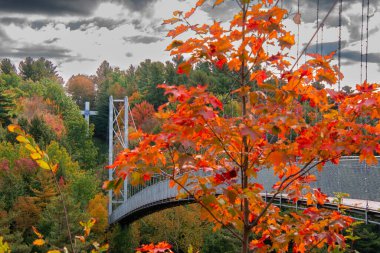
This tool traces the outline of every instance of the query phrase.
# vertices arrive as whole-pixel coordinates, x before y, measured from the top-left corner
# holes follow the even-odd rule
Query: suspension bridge
[[[368,166],[364,163],[360,162],[358,157],[343,157],[338,166],[330,163],[326,164],[323,171],[316,174],[318,180],[310,186],[314,188],[319,188],[330,197],[328,202],[324,207],[332,209],[338,209],[338,204],[333,202],[335,193],[345,193],[349,194],[350,198],[344,198],[342,204],[347,208],[346,212],[356,219],[361,220],[367,223],[372,223],[380,225],[380,179],[380,165]],[[109,212],[109,223],[128,223],[154,212],[178,205],[195,202],[192,197],[177,199],[178,191],[175,187],[169,187],[169,180],[159,175],[153,177],[144,185],[132,186],[128,184],[128,180],[124,181],[122,194],[117,195],[110,191],[109,196],[110,199],[108,208]],[[112,164],[115,153],[120,151],[128,146],[128,129],[127,127],[130,113],[123,113],[130,111],[127,98],[115,100],[110,96],[109,107],[109,111],[110,115],[109,120],[109,163]],[[266,200],[270,200],[273,196],[271,192],[272,187],[278,180],[270,170],[261,170],[258,175],[257,181],[261,183],[264,187],[265,191],[261,196]],[[286,208],[302,209],[306,207],[306,200],[301,200],[295,203],[289,200],[286,195],[281,195],[276,197],[274,204]],[[113,170],[109,170],[109,180],[113,180]]]
[[[350,197],[344,198],[342,204],[347,207],[347,214],[358,220],[380,225],[380,179],[380,165],[370,166],[360,162],[358,157],[343,157],[339,165],[326,164],[323,171],[316,174],[317,180],[311,187],[319,188],[330,197],[328,202],[324,207],[337,210],[340,206],[333,202],[335,193],[348,193]],[[181,199],[177,198],[178,192],[176,188],[169,188],[169,180],[157,175],[151,179],[146,185],[133,187],[125,180],[121,196],[109,191],[109,223],[128,223],[153,212],[174,206],[194,202],[194,199],[190,196]],[[341,66],[342,44],[342,16],[344,4],[344,0],[334,0],[323,20],[320,15],[320,2],[316,0],[317,23],[315,32],[310,40],[302,50],[300,50],[300,31],[299,27],[301,22],[297,21],[301,16],[300,5],[300,0],[297,0],[297,9],[294,18],[297,25],[297,57],[294,65],[298,64],[302,56],[306,54],[311,44],[315,42],[314,51],[323,54],[323,33],[327,18],[334,10],[338,12],[338,38],[337,59],[339,70]],[[130,110],[127,98],[121,99],[114,99],[110,96],[109,105],[109,164],[113,164],[114,154],[128,147],[128,125]],[[362,0],[361,40],[360,59],[360,81],[367,80],[368,59],[369,1]],[[270,192],[277,179],[267,170],[262,170],[258,176],[258,180],[266,188],[261,198],[268,200],[274,197]],[[288,199],[286,195],[275,196],[274,204],[280,207],[300,209],[306,208],[306,200],[300,200],[294,203]],[[113,170],[109,170],[109,180],[113,180]],[[341,84],[339,79],[339,90]]]

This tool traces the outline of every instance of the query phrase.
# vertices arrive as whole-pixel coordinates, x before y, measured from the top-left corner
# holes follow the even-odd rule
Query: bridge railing
[[[341,158],[339,165],[332,164],[331,162],[326,163],[323,170],[320,172],[315,170],[314,173],[318,180],[310,185],[314,188],[319,188],[326,194],[333,197],[337,192],[348,193],[350,198],[367,200],[372,201],[380,201],[380,165],[368,166],[365,162],[360,162],[357,156],[347,156]],[[273,171],[269,169],[263,169],[258,173],[258,177],[255,181],[260,182],[268,193],[272,191],[272,187],[279,179],[273,175]],[[143,184],[132,186],[128,182],[127,199],[136,194],[145,188],[167,179],[167,178],[160,174],[156,174]]]
[[[356,203],[356,209],[361,209],[360,212],[366,215],[360,219],[367,221],[370,209],[376,210],[380,209],[380,172],[380,165],[368,166],[364,163],[359,161],[358,157],[352,157],[342,157],[339,165],[328,163],[324,166],[324,170],[320,172],[313,172],[317,177],[317,182],[312,184],[312,188],[319,188],[329,196],[333,197],[338,192],[342,192],[350,194],[350,198],[360,200],[360,206]],[[156,174],[151,177],[145,184],[133,186],[129,183],[127,185],[126,198],[115,206],[116,210],[110,215],[110,221],[119,219],[129,213],[134,212],[148,206],[174,200],[178,193],[176,187],[169,189],[169,180],[162,175]],[[272,187],[279,179],[273,175],[273,171],[269,169],[263,169],[258,173],[258,177],[255,181],[260,182],[264,187],[265,191],[268,195],[272,191]],[[276,204],[282,205],[281,201],[282,200],[286,201],[285,197]],[[294,205],[288,202],[287,205]],[[372,203],[376,203],[374,208]]]

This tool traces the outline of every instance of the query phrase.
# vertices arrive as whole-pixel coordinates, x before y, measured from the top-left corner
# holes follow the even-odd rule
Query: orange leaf
[[[268,160],[272,162],[273,165],[278,166],[282,164],[286,164],[287,160],[287,157],[285,153],[278,151],[274,151],[268,156]]]
[[[33,241],[33,245],[37,246],[41,246],[45,244],[45,241],[42,239],[37,239]]]
[[[192,8],[190,11],[186,12],[184,17],[187,19],[191,16],[192,16],[195,10],[195,8]]]
[[[221,58],[223,59],[219,59],[216,63],[216,66],[220,69],[222,69],[225,63],[226,63],[226,59],[225,58]]]
[[[169,46],[167,46],[166,50],[169,51],[182,45],[183,45],[183,41],[178,40],[174,40],[174,42],[173,40]]]
[[[174,38],[181,34],[185,32],[189,29],[189,27],[183,24],[180,25],[175,28],[175,29],[168,32],[167,36],[170,37]]]
[[[212,34],[214,36],[219,37],[223,32],[223,28],[221,27],[219,22],[214,22],[214,23],[210,28],[210,34]]]
[[[258,70],[258,71],[252,73],[250,77],[250,80],[254,80],[256,81],[258,85],[262,85],[264,80],[267,78],[266,71],[262,70]]]
[[[196,4],[196,7],[199,7],[204,4],[205,0],[198,0]]]
[[[175,16],[178,16],[182,14],[184,12],[177,10],[173,12],[174,17]]]
[[[78,239],[83,243],[85,243],[85,237],[83,236],[75,236],[76,239]]]
[[[20,126],[11,124],[11,125],[8,126],[8,131],[9,131],[13,133],[23,134],[24,132],[22,130]]]
[[[225,1],[223,0],[216,0],[214,3],[213,7],[217,6],[218,5],[219,5]]]
[[[191,64],[187,62],[182,62],[184,63],[181,63],[178,67],[177,73],[180,74],[185,74],[189,76],[190,72],[192,68]]]
[[[32,229],[33,231],[40,239],[43,238],[43,235],[38,231],[36,227],[32,226]]]
[[[286,47],[286,48],[290,48],[295,43],[295,39],[294,35],[290,34],[290,32],[286,32],[283,36],[279,38],[279,44],[282,50],[283,49]]]
[[[165,20],[164,20],[162,24],[172,24],[176,23],[181,20],[181,19],[173,17],[173,18]]]
[[[237,89],[233,91],[232,90],[232,94],[237,93],[239,93],[240,96],[246,96],[251,89],[251,87],[249,86],[244,86],[242,87]]]
[[[232,59],[228,62],[228,66],[231,71],[233,70],[234,71],[239,71],[241,67],[241,62],[238,58],[234,58]]]
[[[52,167],[52,171],[55,175],[58,169],[58,164],[56,164]]]

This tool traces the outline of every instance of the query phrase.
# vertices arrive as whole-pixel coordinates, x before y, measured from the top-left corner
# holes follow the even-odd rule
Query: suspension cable
[[[365,61],[366,59],[365,66],[365,79],[367,82],[368,78],[368,50],[369,38],[369,7],[370,5],[369,0],[367,0],[367,11],[366,28],[366,54]]]
[[[361,19],[361,41],[360,46],[361,44],[360,59],[360,85],[363,81],[363,45],[364,23],[364,14],[365,0],[362,0],[362,7],[361,12],[362,10]]]
[[[323,53],[323,43],[324,29],[324,24],[322,24],[321,27],[321,38],[320,49],[320,53],[323,57],[324,54]]]
[[[298,63],[300,59],[304,54],[307,50],[310,45],[314,39],[316,35],[320,29],[321,28],[321,24],[324,24],[327,19],[331,13],[338,2],[340,0],[335,0],[335,1],[330,8],[328,12],[319,25],[310,39],[305,47],[304,47],[296,61],[291,68],[290,71],[293,71],[294,68]]]
[[[341,53],[342,41],[341,37],[342,33],[342,16],[343,4],[343,0],[339,0],[339,32],[338,49],[338,68],[340,73],[341,71]],[[340,92],[341,86],[341,79],[339,76],[338,83],[338,89]]]
[[[300,0],[297,0],[297,13],[298,17],[297,18],[299,19],[297,23],[297,60],[299,56],[299,52],[300,36],[300,21],[301,23],[300,18],[301,20],[300,11]],[[297,64],[297,69],[298,67],[298,62]]]
[[[320,2],[321,1],[317,0],[317,9],[316,13],[317,17],[316,15],[317,29],[319,26],[319,12]],[[316,36],[316,52],[318,55],[319,50],[319,30]]]

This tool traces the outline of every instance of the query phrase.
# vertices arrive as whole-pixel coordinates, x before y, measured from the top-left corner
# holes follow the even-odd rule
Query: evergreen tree
[[[56,66],[50,61],[42,57],[36,60],[30,57],[28,57],[23,61],[21,61],[19,65],[19,69],[21,77],[25,80],[29,79],[35,82],[38,81],[42,80],[44,78],[50,78],[52,79],[61,81],[62,78],[58,76],[56,69]]]
[[[16,67],[11,63],[10,59],[6,58],[2,59],[0,63],[0,67],[1,73],[5,74],[9,74],[16,73]]]
[[[8,90],[4,90],[6,89],[4,87],[0,87],[0,125],[7,125],[10,123],[10,119],[14,116],[15,113],[14,112],[15,107],[16,107],[14,103],[14,97],[12,93]]]

